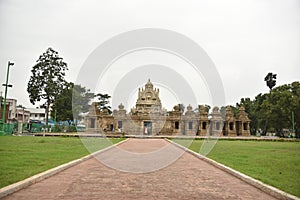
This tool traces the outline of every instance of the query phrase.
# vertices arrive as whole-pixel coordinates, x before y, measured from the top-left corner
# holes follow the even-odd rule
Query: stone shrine
[[[122,103],[119,105],[118,110],[113,110],[112,114],[109,114],[108,110],[100,111],[96,102],[93,102],[86,119],[87,132],[96,132],[106,134],[120,132],[130,135],[165,135],[212,136],[250,136],[250,120],[244,108],[240,107],[236,119],[230,106],[226,107],[225,119],[223,119],[218,107],[214,107],[211,114],[208,114],[208,109],[202,105],[194,111],[191,105],[187,105],[187,110],[185,113],[181,105],[175,105],[172,111],[168,111],[162,107],[161,101],[159,97],[159,89],[155,88],[149,78],[144,88],[139,88],[137,101],[135,107],[132,108],[128,114]]]

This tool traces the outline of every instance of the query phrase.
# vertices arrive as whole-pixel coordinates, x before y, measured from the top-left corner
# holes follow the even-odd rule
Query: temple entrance
[[[144,121],[144,135],[152,135],[152,122],[146,121]]]
[[[240,130],[240,123],[238,122],[236,122],[236,130],[237,136],[240,136],[241,135]]]
[[[95,128],[95,120],[96,119],[92,118],[90,120],[90,126],[91,128]]]

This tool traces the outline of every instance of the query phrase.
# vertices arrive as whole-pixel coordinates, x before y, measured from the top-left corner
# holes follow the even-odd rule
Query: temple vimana
[[[135,106],[128,113],[122,104],[118,105],[118,110],[113,110],[112,114],[109,114],[108,110],[100,111],[96,102],[93,103],[86,118],[86,123],[87,131],[91,132],[110,133],[122,132],[122,133],[130,135],[172,135],[176,136],[180,135],[195,136],[250,136],[250,120],[244,108],[240,107],[237,116],[235,117],[229,105],[226,108],[225,118],[223,119],[218,107],[214,107],[211,113],[209,114],[204,106],[199,106],[199,111],[195,112],[190,104],[184,113],[179,105],[175,105],[172,111],[168,111],[162,107],[161,101],[159,97],[159,89],[155,88],[150,80],[145,84],[145,88],[140,88],[138,92],[138,98]]]

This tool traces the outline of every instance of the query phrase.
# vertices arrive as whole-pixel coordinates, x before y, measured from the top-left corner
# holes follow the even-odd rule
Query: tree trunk
[[[45,112],[46,120],[46,126],[48,126],[48,116],[50,104],[50,99],[47,99],[46,106],[46,114]]]
[[[265,124],[263,131],[263,135],[266,136],[268,129],[267,125],[268,127],[268,121],[266,119]]]

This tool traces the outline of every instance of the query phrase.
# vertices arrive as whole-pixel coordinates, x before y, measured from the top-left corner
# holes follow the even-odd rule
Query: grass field
[[[6,136],[2,136],[0,139],[0,188],[24,179],[36,174],[84,156],[89,154],[89,152],[93,152],[104,148],[120,141],[124,139],[112,139],[108,140],[100,138],[94,139],[93,138],[81,139],[73,137],[28,137]],[[88,149],[84,146],[88,146]]]
[[[297,196],[300,197],[300,142],[285,142],[263,141],[239,141],[219,140],[211,152],[206,156],[234,169],[270,185]],[[194,140],[188,148],[198,153],[204,140]],[[177,143],[184,145],[189,143],[183,140],[176,140]]]

